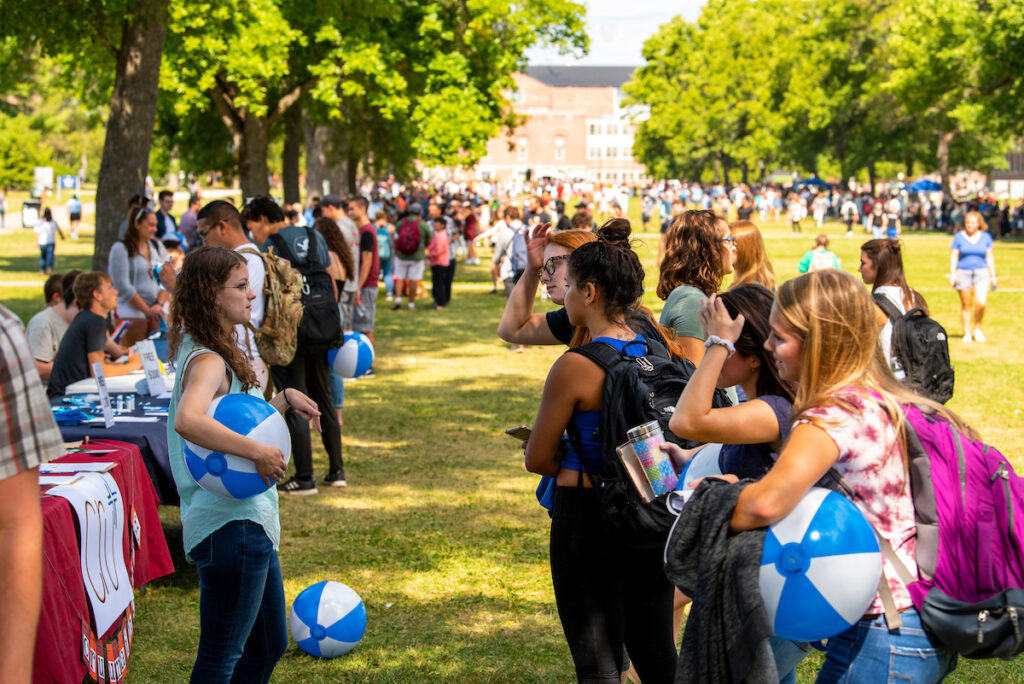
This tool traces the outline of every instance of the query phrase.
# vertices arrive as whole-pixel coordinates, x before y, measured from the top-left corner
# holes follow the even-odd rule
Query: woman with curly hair
[[[759,230],[753,222],[746,220],[731,222],[730,227],[732,235],[735,239],[736,259],[733,279],[730,289],[745,284],[758,284],[770,290],[774,291],[776,279],[773,268],[767,254],[763,240]]]
[[[258,473],[268,485],[283,478],[287,467],[283,453],[275,446],[262,444],[237,433],[206,415],[213,400],[230,393],[245,393],[261,398],[257,376],[235,340],[235,325],[248,322],[254,293],[250,287],[245,257],[224,247],[202,246],[189,254],[177,279],[169,330],[169,348],[178,368],[168,413],[167,435],[172,471],[179,495],[184,547],[188,560],[197,565],[200,581],[200,637],[191,682],[266,682],[288,645],[282,577],[277,555],[280,528],[277,489],[272,486],[257,496],[241,500],[219,496],[197,486],[184,461],[184,440],[212,451],[234,454],[253,461]],[[320,419],[315,402],[291,387],[270,400],[281,414],[290,406],[306,419]]]
[[[708,210],[689,210],[675,217],[666,234],[666,252],[660,267],[660,277],[656,292],[666,302],[660,317],[660,323],[673,330],[688,359],[698,365],[704,353],[703,327],[700,318],[702,302],[719,291],[724,276],[733,272],[736,260],[736,238],[732,236],[730,226],[725,219]]]

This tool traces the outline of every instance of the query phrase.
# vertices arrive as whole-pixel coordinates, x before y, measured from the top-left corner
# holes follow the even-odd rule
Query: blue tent
[[[925,178],[920,178],[909,184],[904,188],[908,191],[913,192],[928,192],[941,190],[941,185]]]
[[[824,188],[831,188],[830,184],[822,180],[816,176],[811,176],[811,177],[799,180],[794,183],[794,187],[798,187],[808,185]]]

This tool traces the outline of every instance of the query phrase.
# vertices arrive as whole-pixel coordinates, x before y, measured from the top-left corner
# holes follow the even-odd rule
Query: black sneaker
[[[328,473],[323,480],[323,484],[332,487],[348,487],[345,478],[343,471],[342,473]]]
[[[278,491],[293,495],[304,496],[314,495],[318,493],[316,486],[315,481],[311,480],[305,481],[300,480],[293,476],[293,477],[283,483],[278,484]]]
[[[375,378],[375,373],[373,368],[372,366],[361,376],[359,377],[363,378]]]

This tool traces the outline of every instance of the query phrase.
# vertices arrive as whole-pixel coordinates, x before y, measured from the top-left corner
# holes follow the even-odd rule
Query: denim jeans
[[[331,400],[334,407],[339,408],[343,407],[344,403],[344,383],[343,378],[332,371],[329,376],[329,381]]]
[[[40,252],[40,271],[52,271],[54,264],[54,257],[55,243],[48,244],[39,246]]]
[[[380,260],[380,273],[385,285],[386,295],[391,296],[394,292],[394,280],[393,276],[394,268],[394,256]]]
[[[917,611],[912,609],[901,613],[902,628],[894,632],[889,632],[884,616],[863,619],[839,635],[828,640],[828,649],[825,662],[818,674],[818,684],[836,682],[852,683],[867,682],[914,683],[939,682],[955,668],[956,655],[946,649],[924,631]]]
[[[268,682],[277,662],[287,649],[288,638],[282,577],[277,555],[270,540],[260,525],[248,520],[228,522],[194,547],[189,554],[197,566],[200,582],[200,636],[197,656],[190,682],[205,684],[235,682]]]

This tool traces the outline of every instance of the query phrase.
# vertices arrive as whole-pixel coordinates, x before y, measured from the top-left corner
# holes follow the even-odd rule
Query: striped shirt
[[[0,478],[7,478],[36,467],[41,463],[64,455],[63,441],[34,363],[20,319],[0,304]]]

